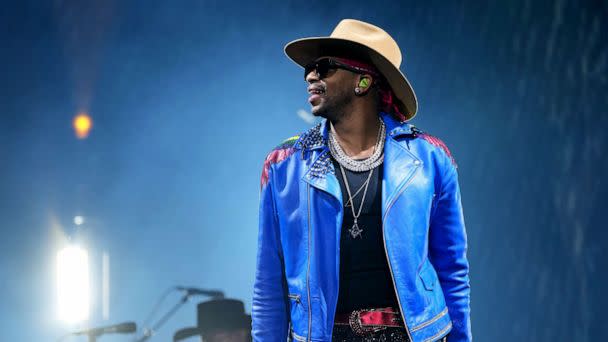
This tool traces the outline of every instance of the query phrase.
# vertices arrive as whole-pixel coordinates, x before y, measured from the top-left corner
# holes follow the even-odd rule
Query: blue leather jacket
[[[301,135],[289,139],[272,151],[266,159],[262,176],[257,264],[252,305],[252,333],[254,341],[330,341],[338,298],[340,232],[343,214],[343,198],[327,146],[328,124],[324,121]],[[401,312],[412,342],[435,341],[448,334],[448,342],[471,341],[469,267],[466,256],[467,244],[456,165],[447,147],[437,138],[424,133],[409,123],[399,123],[388,114],[380,112],[387,129],[382,187],[382,219],[385,250]]]

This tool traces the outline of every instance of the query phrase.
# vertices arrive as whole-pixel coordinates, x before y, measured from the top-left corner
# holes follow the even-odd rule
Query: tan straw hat
[[[392,37],[382,29],[374,25],[362,21],[351,19],[342,19],[335,28],[329,37],[312,37],[299,39],[289,42],[284,49],[287,56],[297,64],[303,67],[321,56],[328,56],[343,57],[363,60],[373,64],[385,78],[395,94],[397,104],[400,110],[408,120],[414,117],[417,111],[417,100],[413,89],[406,77],[399,69],[402,59],[402,55],[398,45]]]

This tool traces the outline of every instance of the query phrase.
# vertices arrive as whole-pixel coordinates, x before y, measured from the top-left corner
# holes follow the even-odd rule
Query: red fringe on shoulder
[[[295,149],[291,147],[287,148],[276,149],[269,153],[267,157],[264,162],[263,172],[261,178],[261,187],[263,187],[268,183],[268,179],[269,175],[268,176],[270,166],[277,163],[281,162],[294,153]]]
[[[452,163],[457,168],[457,164],[450,151],[443,141],[437,137],[431,135],[427,133],[421,133],[417,135],[419,136],[427,141],[433,145],[440,147],[447,155],[450,159]]]

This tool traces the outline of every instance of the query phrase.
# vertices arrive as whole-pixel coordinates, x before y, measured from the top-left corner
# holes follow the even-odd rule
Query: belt
[[[356,310],[349,313],[337,313],[334,323],[336,325],[348,325],[358,335],[363,336],[383,330],[389,327],[404,327],[403,322],[398,311],[390,306],[385,308],[379,308]]]

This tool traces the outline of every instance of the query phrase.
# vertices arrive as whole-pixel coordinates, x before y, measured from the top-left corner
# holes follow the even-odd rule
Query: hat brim
[[[200,329],[196,327],[191,327],[189,328],[184,328],[179,330],[175,333],[173,337],[173,341],[180,341],[193,336],[202,336],[204,332]]]
[[[381,54],[375,50],[367,46],[351,40],[328,37],[311,37],[294,40],[285,45],[284,50],[285,54],[293,61],[300,66],[305,67],[309,63],[322,56],[326,56],[347,57],[355,59],[359,59],[374,64],[384,77],[392,89],[397,99],[397,105],[407,120],[412,119],[416,114],[418,107],[417,99],[413,88],[408,80],[403,73]]]

